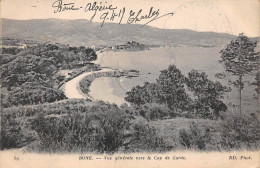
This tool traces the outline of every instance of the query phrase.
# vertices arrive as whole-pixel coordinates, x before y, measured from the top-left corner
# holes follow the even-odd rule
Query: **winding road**
[[[112,69],[102,69],[102,70],[90,72],[85,72],[81,74],[69,81],[64,84],[64,92],[66,97],[70,99],[74,98],[81,99],[81,98],[83,99],[90,98],[81,91],[79,87],[79,83],[82,79],[95,73],[110,72],[114,70]]]

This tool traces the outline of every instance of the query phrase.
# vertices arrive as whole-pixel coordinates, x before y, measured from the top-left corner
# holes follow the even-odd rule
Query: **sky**
[[[197,31],[203,31],[222,32],[237,35],[242,32],[251,37],[260,36],[260,1],[258,0],[97,0],[98,5],[100,2],[117,7],[117,11],[125,7],[126,11],[122,23],[126,23],[129,16],[130,9],[137,13],[141,9],[143,10],[141,14],[148,14],[151,7],[155,10],[159,9],[159,16],[169,13],[174,12],[172,16],[168,15],[150,23],[148,25],[160,28],[171,29],[189,29]],[[21,20],[36,19],[58,18],[61,19],[85,19],[90,20],[90,19],[94,13],[93,11],[84,12],[84,10],[72,11],[65,11],[54,13],[56,8],[52,7],[53,3],[58,0],[1,0],[1,17],[4,18]],[[93,4],[94,0],[63,0],[63,3],[70,3],[74,2],[77,7],[83,6],[83,8],[89,3]],[[97,14],[92,21],[101,22],[100,17],[104,12],[97,12]],[[143,20],[137,24],[144,24],[147,20]],[[118,23],[120,19],[118,18],[112,21]]]

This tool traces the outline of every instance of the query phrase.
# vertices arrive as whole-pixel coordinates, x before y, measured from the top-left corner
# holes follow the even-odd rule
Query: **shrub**
[[[156,103],[149,103],[142,105],[138,110],[140,115],[144,117],[149,121],[152,120],[152,121],[156,120],[160,120],[170,118],[175,117],[175,116],[174,112],[170,110],[167,106],[158,104]]]
[[[144,86],[137,86],[132,88],[130,92],[129,90],[126,94],[125,100],[131,103],[132,104],[139,106],[143,105],[146,103],[153,103],[158,102],[159,96],[159,92],[158,87],[156,83],[150,83],[146,82],[145,81]]]
[[[20,148],[31,143],[32,142],[37,139],[37,135],[36,132],[31,130],[26,118],[20,118],[14,119],[11,117],[7,116],[3,116],[2,118],[1,116],[1,150],[6,149],[16,148]]]
[[[154,128],[149,126],[149,125],[137,123],[132,126],[133,134],[130,135],[132,136],[125,137],[124,146],[124,152],[165,152],[170,150],[170,146],[169,145],[165,143],[164,139],[160,137],[159,136]]]
[[[228,114],[230,115],[226,115],[224,119],[221,127],[222,127],[221,133],[222,141],[222,147],[226,149],[233,149],[244,148],[248,149],[253,148],[251,149],[256,149],[259,147],[260,135],[260,124],[258,118],[254,115],[256,114],[251,114],[250,116],[237,114]]]
[[[84,94],[88,94],[89,93],[89,89],[91,84],[93,80],[94,79],[87,78],[83,78],[85,79],[82,79],[79,83],[80,88]]]
[[[207,148],[207,144],[211,144],[210,143],[212,136],[211,132],[209,128],[206,128],[204,131],[197,123],[193,122],[192,122],[189,127],[189,130],[181,129],[179,132],[179,141],[184,147],[189,148],[202,150],[206,150]]]
[[[49,103],[65,99],[67,99],[67,98],[61,90],[56,89],[48,87],[45,87],[36,83],[28,83],[16,88],[13,88],[8,94],[3,96],[3,104],[2,102],[3,107],[8,107],[20,105],[30,105],[42,103],[49,102]]]
[[[122,144],[123,138],[123,131],[127,125],[127,116],[123,114],[120,110],[114,108],[102,113],[96,113],[74,114],[63,117],[53,118],[46,119],[42,117],[37,118],[33,123],[33,129],[38,133],[39,137],[39,145],[38,149],[48,152],[85,152],[108,153],[115,153]]]
[[[180,144],[188,148],[191,148],[191,145],[192,141],[191,143],[192,138],[190,134],[184,129],[181,129],[179,132]]]
[[[105,153],[113,153],[123,151],[123,152],[131,150],[132,151],[164,151],[163,140],[158,137],[156,131],[148,126],[143,126],[142,123],[137,123],[132,115],[131,108],[123,107],[123,110],[114,105],[111,105],[100,102],[95,106],[88,107],[88,112],[74,112],[65,116],[46,117],[40,116],[35,119],[32,123],[32,129],[36,131],[39,137],[38,142],[35,146],[31,146],[30,149],[34,151],[55,153],[60,152],[77,152],[84,153],[82,152]]]

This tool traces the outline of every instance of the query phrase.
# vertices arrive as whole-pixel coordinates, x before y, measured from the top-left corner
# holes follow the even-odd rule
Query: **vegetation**
[[[4,49],[2,57],[1,66],[2,71],[1,75],[2,83],[2,107],[10,107],[14,105],[30,105],[48,102],[53,102],[59,100],[66,99],[65,95],[58,88],[66,79],[60,75],[58,71],[62,69],[66,69],[86,65],[90,65],[89,62],[95,60],[97,57],[93,49],[82,47],[71,47],[66,45],[54,44],[38,44],[32,47],[21,50],[16,48]]]
[[[171,150],[189,149],[204,150],[219,150],[246,149],[255,149],[259,148],[260,136],[260,127],[259,122],[255,115],[223,115],[221,120],[212,120],[180,118],[180,117],[165,120],[169,111],[162,106],[158,105],[151,106],[151,110],[147,104],[144,118],[135,108],[124,105],[120,107],[102,102],[92,102],[85,100],[68,100],[58,103],[43,104],[34,107],[28,106],[8,108],[4,109],[1,121],[2,129],[1,133],[2,143],[2,149],[16,148],[25,147],[29,151],[53,153],[68,152],[72,153],[77,152],[82,153],[86,152],[101,153],[130,152],[165,152]],[[156,119],[146,119],[147,118],[154,115]],[[160,115],[163,120],[155,115]]]
[[[170,65],[168,69],[162,71],[156,83],[145,83],[143,87],[139,86],[133,88],[128,92],[126,94],[125,100],[135,105],[139,106],[143,105],[147,103],[155,103],[167,106],[171,112],[167,113],[172,113],[179,114],[187,112],[191,115],[195,110],[196,117],[200,118],[217,119],[219,116],[220,112],[225,112],[227,109],[227,107],[221,99],[224,93],[228,91],[227,87],[223,86],[218,82],[214,82],[208,79],[206,73],[200,73],[194,70],[188,73],[188,77],[184,77],[179,70],[174,65]],[[193,91],[193,101],[190,96],[188,90]],[[173,117],[173,114],[167,115]],[[157,119],[162,118],[159,115]]]
[[[162,120],[164,119],[176,117],[175,113],[172,112],[167,106],[158,104],[156,103],[147,103],[143,105],[139,107],[141,108],[136,108],[136,111],[138,111],[140,115],[147,119],[148,121],[155,120]]]
[[[256,40],[255,42],[251,41],[248,37],[241,33],[236,40],[231,41],[231,43],[227,45],[228,46],[224,49],[220,51],[221,55],[221,59],[220,62],[223,63],[225,68],[227,72],[237,77],[237,80],[232,82],[233,85],[239,89],[239,105],[240,115],[242,110],[241,111],[242,106],[241,102],[242,100],[242,96],[241,94],[244,87],[244,85],[243,78],[245,74],[250,74],[254,71],[258,69],[259,61],[259,52],[255,52],[255,49],[257,45],[257,44]]]
[[[199,128],[199,125],[194,122],[192,122],[189,126],[189,130],[181,129],[179,132],[179,136],[180,144],[189,149],[189,148],[201,150],[205,150],[208,143],[209,144],[210,144],[211,138],[212,136],[209,128],[205,129],[207,130],[201,130],[203,129]]]
[[[19,87],[13,87],[11,91],[10,90],[8,95],[5,94],[3,97],[5,103],[4,104],[3,103],[4,107],[9,107],[13,105],[17,106],[18,105],[30,105],[41,104],[45,102],[53,102],[61,100],[66,98],[62,91],[60,90],[55,89],[43,86],[38,84],[29,83],[25,83]]]
[[[230,114],[226,116],[225,117],[223,122],[221,126],[221,132],[222,140],[223,138],[222,144],[225,148],[226,149],[234,149],[249,148],[255,149],[259,148],[260,132],[260,125],[259,120],[256,115],[253,113],[249,115],[244,115]]]
[[[17,48],[17,47],[14,47],[10,48],[2,48],[2,54],[10,54],[15,55],[17,54],[22,50]]]
[[[1,132],[1,149],[19,148],[23,147],[30,151],[52,153],[84,153],[88,152],[102,154],[138,152],[166,152],[172,150],[181,150],[188,149],[204,151],[212,150],[216,151],[245,149],[254,150],[260,148],[260,124],[257,114],[239,114],[228,111],[223,99],[224,94],[231,90],[219,82],[210,80],[206,73],[192,70],[185,77],[176,66],[172,65],[161,72],[155,83],[146,83],[142,86],[136,86],[126,93],[125,99],[132,105],[123,104],[119,107],[114,104],[109,104],[104,102],[79,99],[67,99],[58,88],[66,79],[60,74],[59,70],[77,67],[83,65],[88,67],[83,69],[97,70],[98,67],[88,63],[96,58],[95,52],[91,49],[81,47],[77,48],[63,45],[39,45],[22,50],[9,49],[4,52],[1,62],[2,74],[2,99]],[[254,73],[255,61],[259,57],[259,53],[254,52],[255,45],[241,34],[237,40],[232,42],[222,53],[222,61],[228,71],[238,77],[237,83],[240,87],[240,94],[243,86],[239,76],[249,73]],[[86,93],[93,77],[82,79],[79,85],[84,87]],[[83,68],[72,72],[72,77],[82,72]],[[253,84],[259,86],[259,72]],[[238,45],[248,48],[237,52]],[[225,78],[225,74],[215,74],[219,78]],[[238,52],[245,55],[236,56]],[[238,67],[244,68],[239,71]],[[249,65],[253,68],[248,69]]]
[[[259,96],[260,92],[260,72],[259,69],[255,77],[255,81],[251,84],[254,85],[256,86],[255,91]]]
[[[79,85],[81,90],[84,94],[88,94],[89,92],[89,88],[91,84],[94,79],[92,78],[85,78],[81,81],[80,81]]]
[[[148,125],[134,118],[136,116],[131,108],[124,106],[119,108],[115,105],[108,104],[103,102],[90,102],[86,100],[69,100],[64,102],[40,105],[34,108],[28,106],[4,109],[1,122],[2,126],[2,138],[6,138],[4,143],[2,145],[2,149],[14,148],[18,148],[26,145],[29,151],[46,152],[86,152],[105,153],[124,152],[147,151],[156,151],[158,152],[166,150],[166,146],[161,138],[157,134],[155,129]],[[11,124],[9,121],[19,121]]]
[[[223,121],[215,123],[214,122],[209,125],[204,125],[194,121],[189,124],[189,128],[183,128],[179,130],[179,143],[187,149],[208,150],[221,150],[244,149],[259,149],[260,135],[259,133],[260,129],[259,121],[254,114],[249,116],[243,115],[239,115],[229,114],[231,115],[226,115]]]
[[[159,92],[160,96],[159,103],[165,103],[170,109],[180,111],[188,110],[189,106],[191,100],[185,90],[184,83],[185,85],[185,78],[181,73],[181,72],[176,66],[172,65],[170,65],[167,70],[162,70],[157,81],[157,82],[159,86]]]
[[[185,80],[184,77],[178,69],[174,65],[170,65],[168,69],[161,71],[161,73],[156,83],[150,83],[146,82],[141,88],[141,86],[137,86],[131,89],[132,90],[128,92],[127,91],[125,100],[131,103],[139,106],[144,104],[147,103],[153,103],[164,104],[170,108],[168,109],[179,111],[177,110],[187,109],[190,100],[188,96],[185,91],[184,84]]]
[[[197,115],[201,118],[208,118],[212,119],[214,118],[218,118],[221,111],[227,111],[227,106],[219,99],[221,99],[225,98],[223,96],[225,92],[229,91],[227,87],[223,86],[218,82],[214,82],[208,79],[206,74],[204,72],[200,73],[196,70],[192,70],[192,71],[188,73],[188,77],[186,79],[186,84],[191,91],[194,92],[194,96],[195,98],[193,102],[193,107],[195,110],[196,115]]]
[[[1,117],[1,149],[20,148],[25,146],[36,140],[37,140],[37,133],[34,131],[30,129],[30,125],[28,123],[28,118],[23,117],[19,118],[14,118],[13,116],[9,115],[5,115]]]
[[[125,75],[123,74],[127,74],[127,71],[123,72],[121,72],[117,70],[113,70],[111,71],[104,71],[100,72],[92,73],[84,78],[79,82],[79,87],[84,94],[85,92],[86,96],[89,92],[89,89],[91,84],[94,79],[101,77],[119,77]]]
[[[106,152],[111,153],[117,151],[119,147],[123,146],[123,131],[129,123],[127,121],[127,116],[118,109],[110,109],[100,113],[99,112],[74,114],[61,118],[54,119],[52,118],[46,119],[42,117],[37,118],[33,123],[33,129],[38,133],[39,137],[39,149],[48,150],[52,152],[58,152],[64,150],[68,152],[93,152],[102,153]]]

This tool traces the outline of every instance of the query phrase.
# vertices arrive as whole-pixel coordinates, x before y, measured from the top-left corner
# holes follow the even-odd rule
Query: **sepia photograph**
[[[259,112],[260,74],[259,70],[260,54],[259,38],[260,34],[260,1],[254,0],[105,0],[1,0],[0,44],[1,60],[1,94],[0,167],[173,167],[260,167],[260,116]]]

